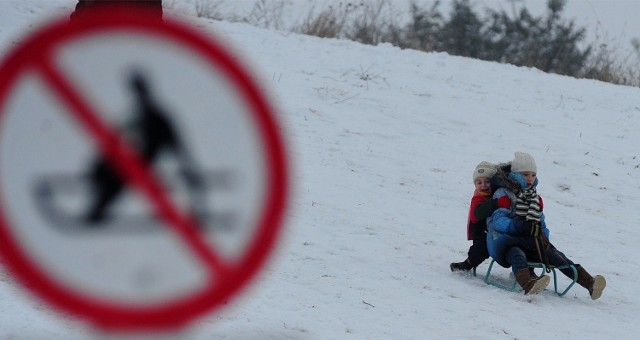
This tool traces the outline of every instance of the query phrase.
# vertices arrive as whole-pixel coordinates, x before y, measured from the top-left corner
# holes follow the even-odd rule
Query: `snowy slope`
[[[261,84],[277,104],[284,131],[289,143],[294,186],[286,230],[274,257],[251,287],[218,313],[198,320],[177,336],[202,339],[277,339],[458,338],[499,339],[634,338],[639,330],[634,321],[640,310],[640,298],[633,289],[640,276],[637,254],[640,190],[640,136],[640,89],[545,74],[540,71],[432,53],[403,50],[390,46],[366,46],[347,41],[327,40],[202,19],[191,19],[198,29],[225,39],[238,56],[251,66]],[[470,173],[480,160],[510,161],[514,151],[529,151],[536,159],[539,171],[539,193],[545,198],[545,211],[552,241],[563,252],[594,274],[605,275],[609,284],[600,300],[591,301],[586,291],[578,286],[561,299],[548,290],[532,299],[485,285],[480,278],[450,273],[448,263],[463,260],[470,243],[464,238],[468,205],[473,189]],[[86,338],[91,331],[18,292],[9,276],[0,279],[0,338]],[[36,7],[37,1],[8,1],[2,3],[0,45],[8,49],[22,32],[48,12],[70,10],[76,1],[58,0]],[[498,267],[496,275],[508,278],[509,270]],[[478,268],[484,274],[489,262]],[[12,26],[5,28],[4,19],[10,20]]]

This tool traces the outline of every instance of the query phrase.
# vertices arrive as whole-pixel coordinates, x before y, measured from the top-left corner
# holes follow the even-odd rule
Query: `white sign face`
[[[55,24],[37,34],[10,57],[4,68],[6,79],[0,87],[0,186],[1,232],[8,235],[11,243],[32,265],[17,274],[27,280],[43,277],[47,282],[35,290],[57,306],[61,289],[78,301],[58,307],[81,313],[102,323],[98,305],[107,304],[114,315],[135,314],[141,318],[150,317],[144,312],[135,312],[137,308],[159,314],[182,305],[186,319],[208,307],[191,304],[205,296],[214,300],[211,307],[225,299],[251,275],[271,247],[285,203],[286,183],[283,145],[267,106],[252,81],[224,51],[177,23],[132,22],[108,17],[74,26]]]

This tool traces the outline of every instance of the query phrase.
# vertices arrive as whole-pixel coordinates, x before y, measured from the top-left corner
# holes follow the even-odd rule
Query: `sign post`
[[[39,297],[61,311],[82,317],[101,328],[124,330],[159,330],[176,328],[222,305],[246,285],[268,258],[280,233],[288,192],[286,152],[272,108],[246,70],[220,44],[176,21],[148,19],[136,12],[133,16],[106,13],[83,20],[53,22],[35,33],[9,53],[0,66],[0,254],[13,275]]]

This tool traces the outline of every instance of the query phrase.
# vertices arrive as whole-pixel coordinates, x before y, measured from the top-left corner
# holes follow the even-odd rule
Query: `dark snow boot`
[[[468,259],[464,261],[457,263],[452,263],[450,264],[450,268],[452,272],[461,271],[468,271],[472,269],[473,269],[473,267],[469,261]]]
[[[581,266],[576,267],[578,274],[577,283],[588,290],[592,300],[600,298],[606,285],[606,281],[604,277],[600,275],[593,277]]]
[[[529,268],[524,268],[519,270],[516,274],[516,280],[520,286],[524,289],[524,295],[534,295],[539,293],[546,288],[550,281],[550,277],[546,275],[542,275],[536,279],[532,278],[530,273]]]

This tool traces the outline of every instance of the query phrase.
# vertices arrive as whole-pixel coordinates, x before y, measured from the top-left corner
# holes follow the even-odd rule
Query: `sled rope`
[[[544,234],[541,230],[540,222],[534,222],[532,225],[532,230],[531,232],[533,237],[540,262],[541,263],[545,264],[545,270],[548,274],[551,270],[548,268],[550,267],[548,257],[547,251],[549,248],[549,243]]]

